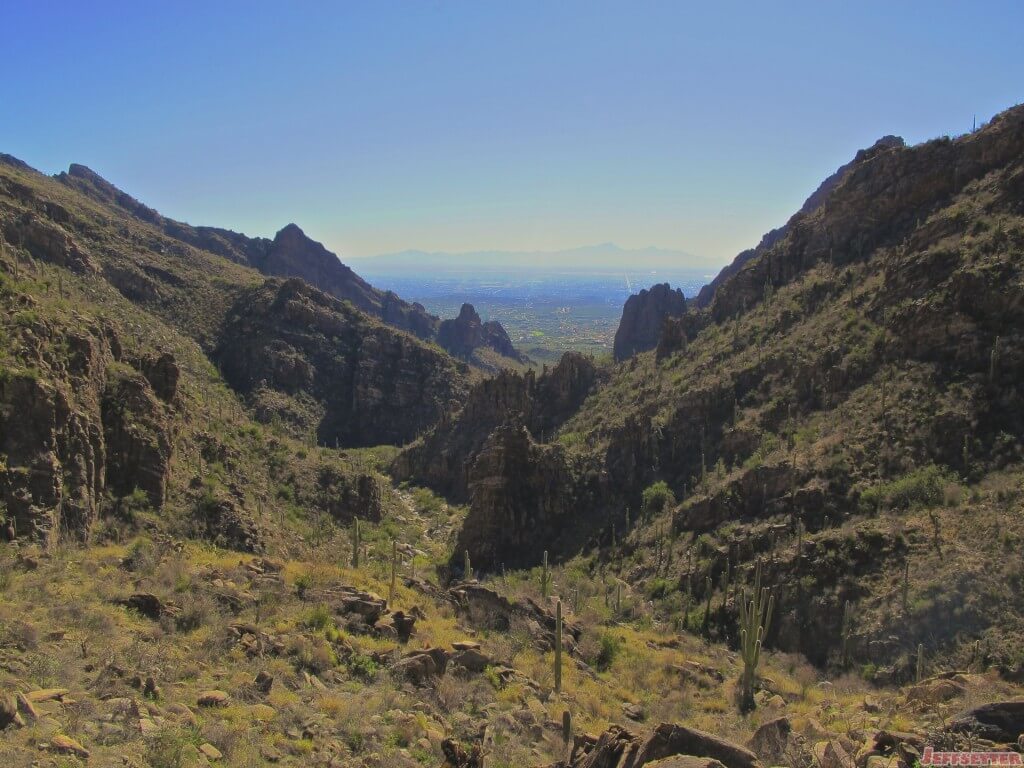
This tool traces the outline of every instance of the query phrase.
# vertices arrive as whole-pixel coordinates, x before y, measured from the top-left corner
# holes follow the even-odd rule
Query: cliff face
[[[174,388],[161,387],[159,397],[144,372],[146,360],[125,361],[117,335],[111,326],[89,325],[75,330],[41,318],[21,323],[16,341],[22,361],[32,361],[31,367],[7,369],[0,383],[0,452],[5,457],[0,469],[0,496],[18,536],[52,543],[61,538],[87,541],[108,491],[121,497],[142,489],[155,511],[164,505],[172,451],[171,430],[175,398]],[[163,370],[175,364],[171,356],[164,359]],[[68,349],[67,355],[54,351]]]
[[[653,349],[657,344],[666,320],[673,317],[678,317],[685,313],[686,303],[682,291],[678,289],[672,290],[668,283],[654,285],[651,289],[644,289],[627,299],[614,341],[614,359],[621,362],[638,353]]]
[[[522,374],[506,370],[471,387],[460,411],[445,414],[441,421],[422,438],[398,455],[391,472],[396,478],[424,484],[456,500],[465,501],[470,498],[469,475],[478,454],[492,432],[500,426],[509,423],[522,424],[535,439],[546,440],[576,410],[598,382],[598,371],[592,360],[578,353],[566,353],[555,367],[537,376],[532,370]]]
[[[269,416],[274,417],[268,390],[295,400],[312,399],[311,416],[302,428],[315,432],[321,444],[355,446],[406,443],[436,422],[444,412],[453,408],[465,394],[468,370],[413,337],[373,321],[341,302],[296,279],[282,281],[272,280],[238,298],[225,323],[223,335],[216,354],[226,378],[239,392],[255,397]],[[300,404],[292,412],[303,411]]]

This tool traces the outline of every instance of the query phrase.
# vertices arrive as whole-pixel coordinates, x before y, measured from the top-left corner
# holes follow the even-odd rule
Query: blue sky
[[[51,174],[82,162],[169,217],[268,236],[291,220],[344,256],[403,250],[557,249],[604,241],[682,249],[722,263],[788,217],[822,178],[882,134],[896,133],[913,142],[969,129],[974,114],[981,120],[1024,99],[1024,2],[903,2],[723,3],[567,1],[363,2],[65,3],[7,0],[3,7],[0,91],[0,148]]]

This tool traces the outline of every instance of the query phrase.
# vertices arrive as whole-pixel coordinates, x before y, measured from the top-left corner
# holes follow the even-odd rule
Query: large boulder
[[[728,768],[757,768],[761,765],[756,754],[747,748],[700,730],[670,723],[664,723],[659,725],[638,752],[634,765],[641,766],[658,759],[675,755],[689,755],[714,758],[724,764]]]
[[[988,703],[967,711],[958,717],[950,724],[949,729],[955,732],[972,732],[983,738],[1002,743],[1016,742],[1018,738],[1024,731],[1024,700]]]

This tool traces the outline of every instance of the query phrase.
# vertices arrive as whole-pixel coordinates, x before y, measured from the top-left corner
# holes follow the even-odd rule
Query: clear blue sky
[[[975,113],[980,121],[1024,98],[1024,2],[832,2],[726,3],[475,0],[460,2],[66,2],[6,0],[3,5],[0,92],[0,148],[51,174],[79,161],[171,217],[268,236],[291,220],[342,254],[363,255],[400,250],[554,249],[604,241],[678,248],[724,262],[788,217],[822,178],[880,135],[894,132],[913,142],[969,129]]]

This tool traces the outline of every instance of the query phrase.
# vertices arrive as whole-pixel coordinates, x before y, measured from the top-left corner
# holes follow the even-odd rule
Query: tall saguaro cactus
[[[745,589],[740,604],[740,645],[743,668],[741,683],[741,707],[748,711],[754,707],[754,681],[764,639],[769,629],[774,607],[774,597],[768,588],[761,586],[761,561],[757,561],[752,595],[748,595]]]
[[[388,604],[393,607],[396,585],[397,573],[400,559],[397,539],[393,539],[391,571],[389,590]]]
[[[361,539],[360,522],[358,517],[354,518],[351,531],[352,551],[352,555],[351,562],[352,568],[357,569],[360,567],[360,554],[362,542]]]
[[[562,643],[563,631],[562,608],[561,600],[558,600],[556,605],[555,650],[554,683],[556,693],[561,693],[562,677]]]

